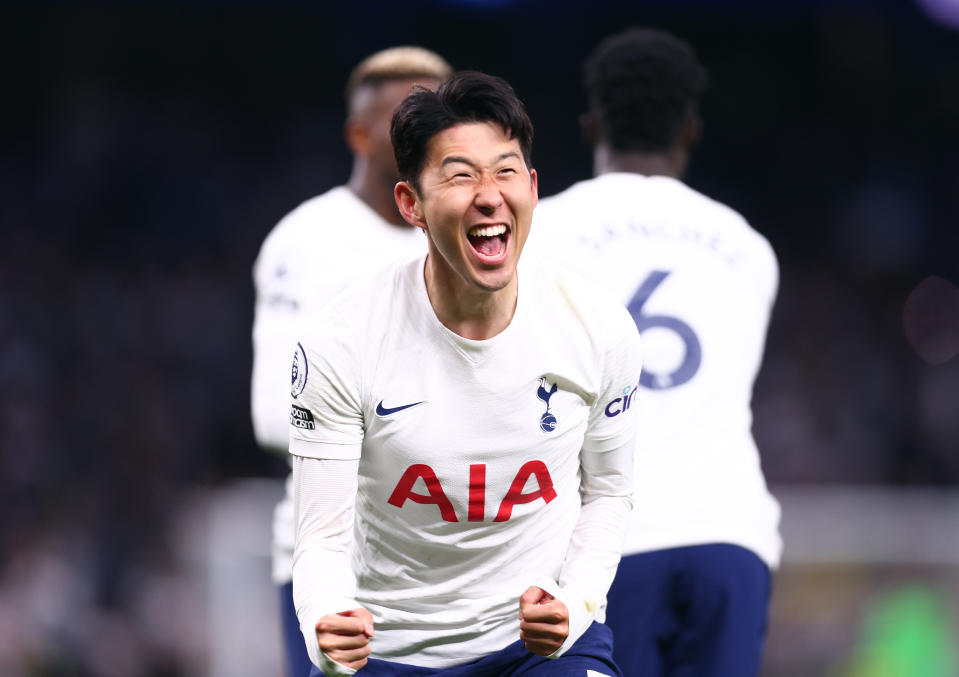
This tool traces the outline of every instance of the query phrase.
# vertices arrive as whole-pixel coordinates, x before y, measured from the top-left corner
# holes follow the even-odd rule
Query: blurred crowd
[[[568,93],[578,77],[577,62],[593,42],[551,61],[542,55],[559,47],[519,22],[497,39],[514,49],[522,39],[539,57],[484,62],[455,39],[455,31],[388,40],[381,29],[340,55],[321,42],[284,52],[283,27],[298,23],[297,15],[260,34],[253,56],[248,42],[201,65],[207,50],[230,44],[220,33],[214,48],[164,14],[171,35],[145,29],[152,17],[83,18],[81,35],[132,29],[124,40],[88,45],[72,31],[78,16],[57,14],[56,5],[8,20],[6,50],[23,48],[23,70],[13,75],[30,97],[2,115],[5,140],[0,155],[0,673],[7,675],[179,675],[190,634],[189,602],[171,581],[177,565],[170,551],[170,517],[190,490],[248,476],[282,477],[285,463],[255,448],[249,418],[251,266],[263,236],[291,206],[346,179],[348,160],[341,139],[344,73],[366,52],[398,42],[424,42],[459,67],[482,67],[511,79],[540,127],[533,151],[545,195],[589,174],[588,153],[575,132],[581,101]],[[769,483],[958,484],[959,480],[959,93],[959,36],[908,14],[748,17],[717,36],[706,23],[670,16],[661,22],[694,43],[712,72],[704,146],[693,159],[689,184],[737,208],[773,243],[781,262],[781,286],[755,399],[755,431]],[[623,22],[609,11],[584,30],[600,37]],[[171,616],[180,620],[176,633],[156,621]],[[293,59],[312,54],[315,60],[296,72]],[[208,12],[201,18],[209,31],[217,24]]]

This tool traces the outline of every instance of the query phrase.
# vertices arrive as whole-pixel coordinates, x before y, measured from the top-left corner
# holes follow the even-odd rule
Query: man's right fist
[[[369,640],[373,635],[373,617],[365,608],[356,608],[350,610],[324,616],[317,622],[315,629],[320,649],[329,659],[347,667],[358,670],[365,666],[371,651]]]

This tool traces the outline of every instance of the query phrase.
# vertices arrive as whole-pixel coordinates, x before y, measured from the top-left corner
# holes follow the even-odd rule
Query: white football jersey
[[[294,595],[307,642],[319,617],[359,605],[371,611],[375,621],[373,657],[428,666],[444,666],[484,656],[519,639],[518,600],[525,589],[546,577],[577,593],[594,619],[602,620],[605,595],[618,561],[632,493],[631,460],[635,421],[633,404],[641,368],[639,335],[624,308],[596,294],[593,287],[562,279],[535,265],[520,264],[517,308],[509,327],[489,340],[469,340],[441,325],[426,294],[423,259],[399,266],[370,287],[354,288],[338,299],[295,349],[290,453],[310,459],[359,459],[352,560],[310,568],[305,562],[315,544],[298,537],[294,575]],[[584,516],[610,498],[621,518],[595,516],[589,524]],[[355,586],[328,583],[354,576]]]
[[[339,186],[303,203],[282,219],[265,239],[253,269],[256,297],[253,330],[253,363],[251,396],[253,428],[259,445],[287,452],[288,447],[290,375],[290,357],[302,324],[349,284],[384,268],[398,260],[412,258],[426,251],[426,240],[420,229],[390,225],[345,186]],[[273,537],[273,579],[278,584],[290,582],[294,539],[292,488],[287,480],[286,496],[274,512]]]
[[[570,267],[604,288],[629,309],[643,337],[644,368],[637,402],[639,421],[636,450],[634,512],[624,554],[714,542],[732,543],[751,549],[773,568],[780,558],[779,505],[767,489],[752,432],[751,398],[778,284],[778,265],[771,245],[736,212],[672,178],[613,172],[576,184],[560,194],[541,200],[535,211],[530,246],[534,253],[553,263]]]

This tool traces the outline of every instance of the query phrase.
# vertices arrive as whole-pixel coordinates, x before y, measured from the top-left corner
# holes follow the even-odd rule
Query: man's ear
[[[349,118],[344,125],[344,138],[349,149],[352,155],[367,156],[371,154],[372,150],[372,146],[371,131],[368,125],[353,118]]]
[[[425,231],[429,230],[422,211],[422,204],[415,190],[409,182],[401,181],[394,186],[394,197],[398,210],[403,218],[411,225],[421,228]]]
[[[681,133],[681,141],[687,151],[691,150],[701,142],[703,135],[703,127],[704,125],[702,117],[697,113],[692,113],[687,118]]]

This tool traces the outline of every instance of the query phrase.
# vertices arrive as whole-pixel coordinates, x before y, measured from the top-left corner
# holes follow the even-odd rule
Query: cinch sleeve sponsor
[[[584,449],[595,452],[602,452],[617,448],[634,435],[636,393],[638,388],[642,364],[640,337],[632,320],[624,308],[620,311],[613,326],[611,344],[606,353],[601,391],[590,412],[589,422],[584,443]]]

